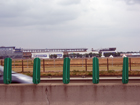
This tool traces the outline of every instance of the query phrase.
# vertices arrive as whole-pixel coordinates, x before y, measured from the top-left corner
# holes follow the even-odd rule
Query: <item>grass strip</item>
[[[111,70],[107,71],[101,70],[103,71],[99,71],[99,75],[102,76],[121,76],[122,75],[122,71],[117,71]],[[84,71],[72,70],[74,71],[70,71],[70,76],[92,76],[92,71]],[[47,72],[43,72],[41,73],[41,77],[54,76],[58,76],[62,77],[63,76],[63,72],[58,72],[51,71]],[[136,76],[140,75],[140,71],[129,71],[129,76]],[[25,73],[21,73],[29,76],[31,76],[34,74],[31,72],[23,72]]]

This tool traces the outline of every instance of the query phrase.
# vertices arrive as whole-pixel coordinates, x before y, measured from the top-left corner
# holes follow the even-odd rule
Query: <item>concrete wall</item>
[[[13,84],[7,85],[1,84],[0,87],[0,105],[139,105],[140,103],[140,84],[135,84],[130,83],[125,85],[117,83],[115,84],[110,83],[106,84],[97,84],[97,85],[90,83],[83,83],[81,84],[71,83],[67,85],[61,84],[49,84],[45,83],[47,84],[41,84],[37,85],[31,84],[33,85],[17,84]]]

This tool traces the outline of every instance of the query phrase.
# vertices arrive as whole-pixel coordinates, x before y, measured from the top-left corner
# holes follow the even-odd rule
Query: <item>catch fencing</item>
[[[120,71],[122,70],[123,62],[123,58],[98,58],[99,60],[99,68],[100,72],[102,70],[106,71],[111,70]],[[92,71],[92,65],[93,59],[91,58],[73,58],[75,59],[70,59],[70,71],[78,70],[79,71]],[[63,59],[41,59],[41,72],[56,71],[63,71]],[[34,59],[12,59],[12,70],[18,72],[33,72],[33,65]],[[129,58],[129,71],[140,71],[140,58],[134,57],[136,58]],[[2,60],[1,59],[0,63],[3,67],[4,63],[4,60]]]

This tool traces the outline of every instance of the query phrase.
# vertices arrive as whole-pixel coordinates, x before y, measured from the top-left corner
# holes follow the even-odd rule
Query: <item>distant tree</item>
[[[76,56],[76,54],[74,52],[73,55],[74,59]]]
[[[79,54],[79,56],[81,59],[83,55],[81,54]]]
[[[102,53],[101,55],[101,51],[99,54],[99,57],[101,57]]]
[[[48,57],[53,58],[57,58],[57,55],[56,54],[52,54]]]
[[[93,56],[92,53],[89,53],[89,56],[92,57]]]
[[[49,58],[53,58],[53,55],[49,55]]]
[[[79,54],[75,55],[78,57],[76,58],[82,58],[82,54],[77,53]]]
[[[85,54],[85,57],[88,58],[89,56],[89,54]]]
[[[117,51],[116,56],[120,56],[120,52],[118,52]]]
[[[78,59],[80,54],[78,52],[76,55]]]
[[[94,53],[93,52],[92,57],[99,57],[99,54]]]
[[[64,54],[63,57],[64,58],[69,57],[69,55],[68,54]]]
[[[54,56],[53,54],[54,58],[57,58],[57,55],[55,53]]]

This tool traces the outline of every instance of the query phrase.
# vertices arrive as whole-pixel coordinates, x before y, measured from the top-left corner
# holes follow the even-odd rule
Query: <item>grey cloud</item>
[[[42,24],[47,25],[47,24],[49,25],[58,24],[75,19],[79,16],[78,10],[75,10],[68,7],[62,8],[63,7],[56,5],[58,4],[50,5],[49,4],[49,3],[44,4],[40,4],[38,7],[39,4],[35,2],[33,6],[30,2],[25,4],[21,2],[18,3],[9,4],[5,3],[1,4],[0,11],[0,26],[16,26],[33,25],[38,25]],[[75,8],[74,6],[73,8]]]
[[[76,4],[80,4],[81,0],[61,0],[57,3],[63,5],[71,5]]]
[[[7,18],[16,17],[20,15],[28,9],[28,5],[26,3],[24,6],[22,2],[11,2],[3,1],[5,2],[1,2],[0,5],[0,18]]]
[[[125,0],[126,4],[130,5],[139,4],[140,4],[140,0]]]
[[[84,47],[97,49],[103,47],[101,48],[108,47],[117,47],[117,50],[139,50],[139,46],[140,42],[139,39],[140,31],[140,25],[139,27],[140,21],[139,22],[140,14],[140,5],[127,5],[126,3],[131,1],[125,0],[119,0],[119,2],[115,0],[0,0],[0,32],[1,34],[0,45],[7,46],[11,46],[15,45],[16,47],[29,48],[67,48]],[[140,4],[136,0],[135,3]],[[132,10],[134,11],[127,11]]]

